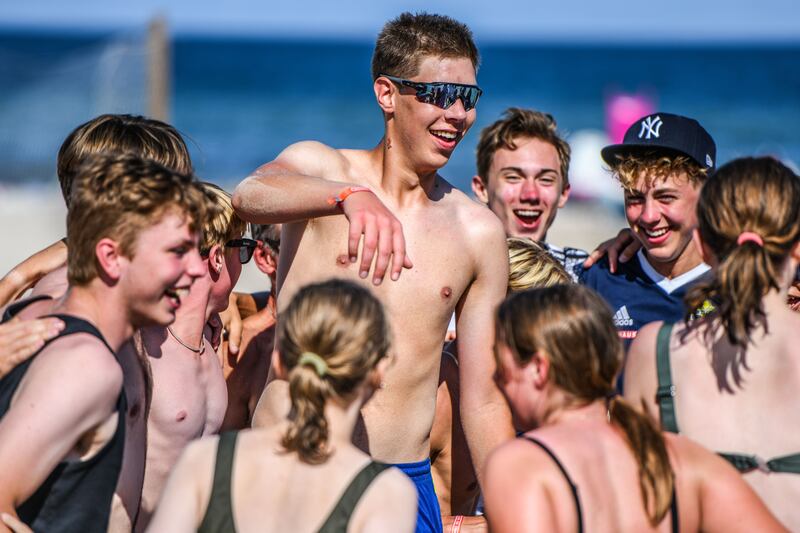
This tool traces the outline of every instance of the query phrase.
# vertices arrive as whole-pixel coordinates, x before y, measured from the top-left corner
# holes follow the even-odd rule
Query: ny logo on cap
[[[648,140],[652,137],[659,138],[660,127],[664,124],[659,116],[650,116],[641,121],[641,129],[638,136],[640,139],[644,138]]]

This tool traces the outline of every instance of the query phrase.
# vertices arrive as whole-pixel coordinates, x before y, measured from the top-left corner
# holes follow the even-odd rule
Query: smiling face
[[[694,246],[689,246],[692,239],[692,230],[697,226],[696,207],[700,190],[700,184],[689,179],[685,173],[680,173],[650,182],[642,175],[625,194],[625,211],[628,222],[652,266],[663,275],[670,277],[682,274],[701,262],[700,254]]]
[[[401,150],[405,157],[418,172],[436,171],[447,163],[453,151],[475,121],[476,109],[465,110],[463,103],[460,99],[446,109],[418,101],[415,90],[401,85],[395,85],[396,95],[393,102],[392,119],[387,127],[387,137],[393,148]],[[417,75],[409,80],[420,82],[446,82],[472,85],[476,85],[475,70],[469,58],[443,58],[428,56],[421,61]]]
[[[187,295],[194,280],[206,272],[198,250],[198,234],[191,231],[184,216],[170,213],[164,216],[160,222],[141,231],[137,237],[132,258],[122,258],[125,264],[125,270],[119,281],[123,284],[129,303],[129,313],[131,324],[136,328],[151,325],[167,326],[175,320],[175,313],[181,304],[181,298]]]
[[[504,224],[507,236],[527,238],[545,242],[547,232],[556,217],[557,210],[565,205],[569,196],[569,186],[564,186],[564,179],[561,175],[561,164],[556,148],[551,144],[536,138],[515,139],[516,149],[500,148],[494,153],[486,181],[477,176],[473,177],[473,190],[478,198],[486,204]]]

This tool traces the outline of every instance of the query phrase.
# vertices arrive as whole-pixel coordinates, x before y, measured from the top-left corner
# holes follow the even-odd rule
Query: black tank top
[[[36,491],[16,509],[19,518],[36,532],[103,532],[107,530],[112,500],[121,468],[124,446],[126,399],[122,390],[117,403],[118,424],[113,437],[96,455],[84,461],[64,461],[58,464]],[[42,351],[44,347],[29,359],[16,367],[0,381],[0,420],[11,407],[11,399],[35,357]],[[61,337],[78,333],[88,333],[99,339],[113,352],[99,331],[90,323],[72,315],[51,315],[64,321],[65,327],[60,334],[47,342],[45,346]],[[16,315],[19,311],[34,300],[27,300],[9,307],[3,317],[3,323]]]
[[[231,485],[231,476],[238,432],[220,433],[218,444],[212,490],[204,518],[197,529],[198,533],[236,533],[232,510]],[[320,529],[317,533],[340,533],[346,531],[352,514],[361,497],[376,477],[391,465],[370,461],[355,477],[348,486]]]

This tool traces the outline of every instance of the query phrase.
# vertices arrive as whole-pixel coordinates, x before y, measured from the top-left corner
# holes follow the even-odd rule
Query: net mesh
[[[102,113],[122,113],[145,114],[147,107],[147,32],[143,30],[82,39],[64,39],[62,47],[57,39],[48,38],[46,46],[36,37],[0,39],[0,118],[0,183],[45,183],[55,179],[56,157],[62,141],[76,126]]]

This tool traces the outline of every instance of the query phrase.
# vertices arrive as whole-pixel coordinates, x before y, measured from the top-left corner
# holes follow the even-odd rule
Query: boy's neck
[[[648,262],[656,272],[669,279],[673,279],[692,270],[703,263],[702,256],[690,242],[681,254],[674,260],[667,262],[660,262],[651,257],[645,250],[643,252]]]
[[[438,169],[415,169],[409,157],[398,143],[391,143],[385,136],[378,145],[369,152],[369,158],[380,181],[380,187],[389,197],[393,198],[399,207],[412,206],[416,204],[428,201],[437,184],[438,174]]]
[[[102,283],[99,279],[95,279],[85,286],[70,286],[63,298],[55,307],[52,312],[68,314],[86,320],[95,326],[112,349],[117,352],[133,333],[133,328],[127,315],[128,305],[120,291],[112,289]]]
[[[200,346],[205,325],[211,313],[209,309],[210,301],[210,281],[201,277],[195,280],[187,296],[182,300],[180,308],[177,309],[175,321],[170,326],[173,332],[186,342],[194,346]]]

